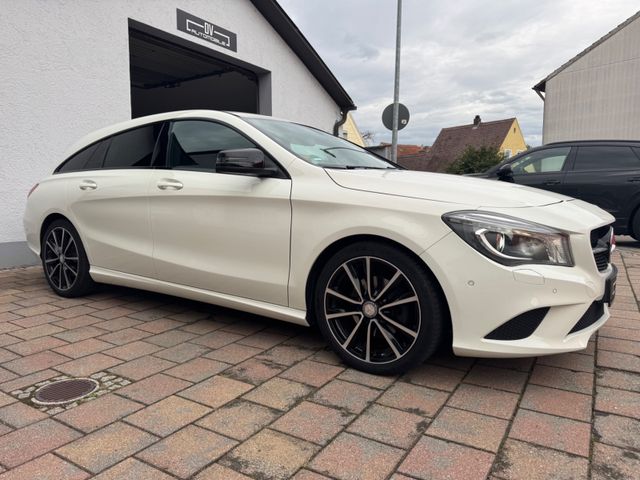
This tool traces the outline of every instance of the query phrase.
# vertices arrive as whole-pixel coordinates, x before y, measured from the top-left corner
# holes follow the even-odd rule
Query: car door
[[[92,265],[120,272],[150,277],[154,274],[152,251],[153,247],[150,226],[147,193],[155,145],[164,124],[156,123],[122,132],[102,141],[89,163],[89,168],[70,174],[67,186],[68,207],[88,253]]]
[[[514,183],[522,184],[533,187],[560,193],[564,193],[563,180],[570,156],[571,152],[571,147],[565,146],[539,149],[521,156],[510,163],[513,174]]]
[[[601,144],[579,146],[570,170],[565,177],[565,185],[567,194],[599,206],[616,217],[616,226],[626,228],[632,214],[640,203],[640,159],[630,146]]]
[[[291,181],[282,170],[278,178],[260,178],[256,176],[216,173],[216,162],[219,151],[242,148],[257,148],[254,142],[230,126],[207,120],[182,120],[171,123],[167,143],[167,169],[155,171],[149,185],[150,215],[154,241],[153,255],[158,278],[164,281],[287,306],[287,286],[289,267],[291,208],[290,199]]]

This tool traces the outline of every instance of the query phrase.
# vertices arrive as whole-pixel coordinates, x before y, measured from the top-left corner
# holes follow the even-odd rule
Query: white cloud
[[[400,142],[430,145],[443,127],[469,123],[477,113],[486,121],[517,116],[528,143],[535,146],[541,142],[543,103],[531,89],[533,85],[637,11],[637,0],[544,0],[534,1],[498,0],[404,0],[401,69],[401,100],[411,111],[410,123],[400,134]],[[396,0],[280,0],[281,4],[332,70],[359,107],[354,116],[362,131],[373,131],[377,142],[390,140],[390,132],[383,127],[380,119],[383,108],[393,100]]]

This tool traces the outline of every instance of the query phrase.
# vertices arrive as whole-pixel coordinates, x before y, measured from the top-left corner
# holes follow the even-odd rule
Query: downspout
[[[347,106],[340,111],[340,115],[339,119],[335,122],[333,130],[333,135],[335,136],[339,136],[339,130],[342,125],[347,121],[347,118],[349,111],[353,110],[357,110],[355,106]]]

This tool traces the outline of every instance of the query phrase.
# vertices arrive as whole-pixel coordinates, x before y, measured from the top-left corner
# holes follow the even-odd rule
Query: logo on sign
[[[178,9],[177,10],[177,28],[181,31],[203,39],[219,46],[233,51],[237,51],[237,36],[236,34],[213,23]]]

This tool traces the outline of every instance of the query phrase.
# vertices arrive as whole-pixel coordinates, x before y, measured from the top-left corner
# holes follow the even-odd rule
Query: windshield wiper
[[[393,167],[382,167],[370,166],[350,165],[346,165],[345,168],[348,169],[370,169],[379,170],[396,169]]]
[[[362,169],[384,170],[391,169],[396,169],[393,167],[380,167],[372,166],[352,165],[319,165],[324,168],[337,169],[345,169],[349,170]]]

